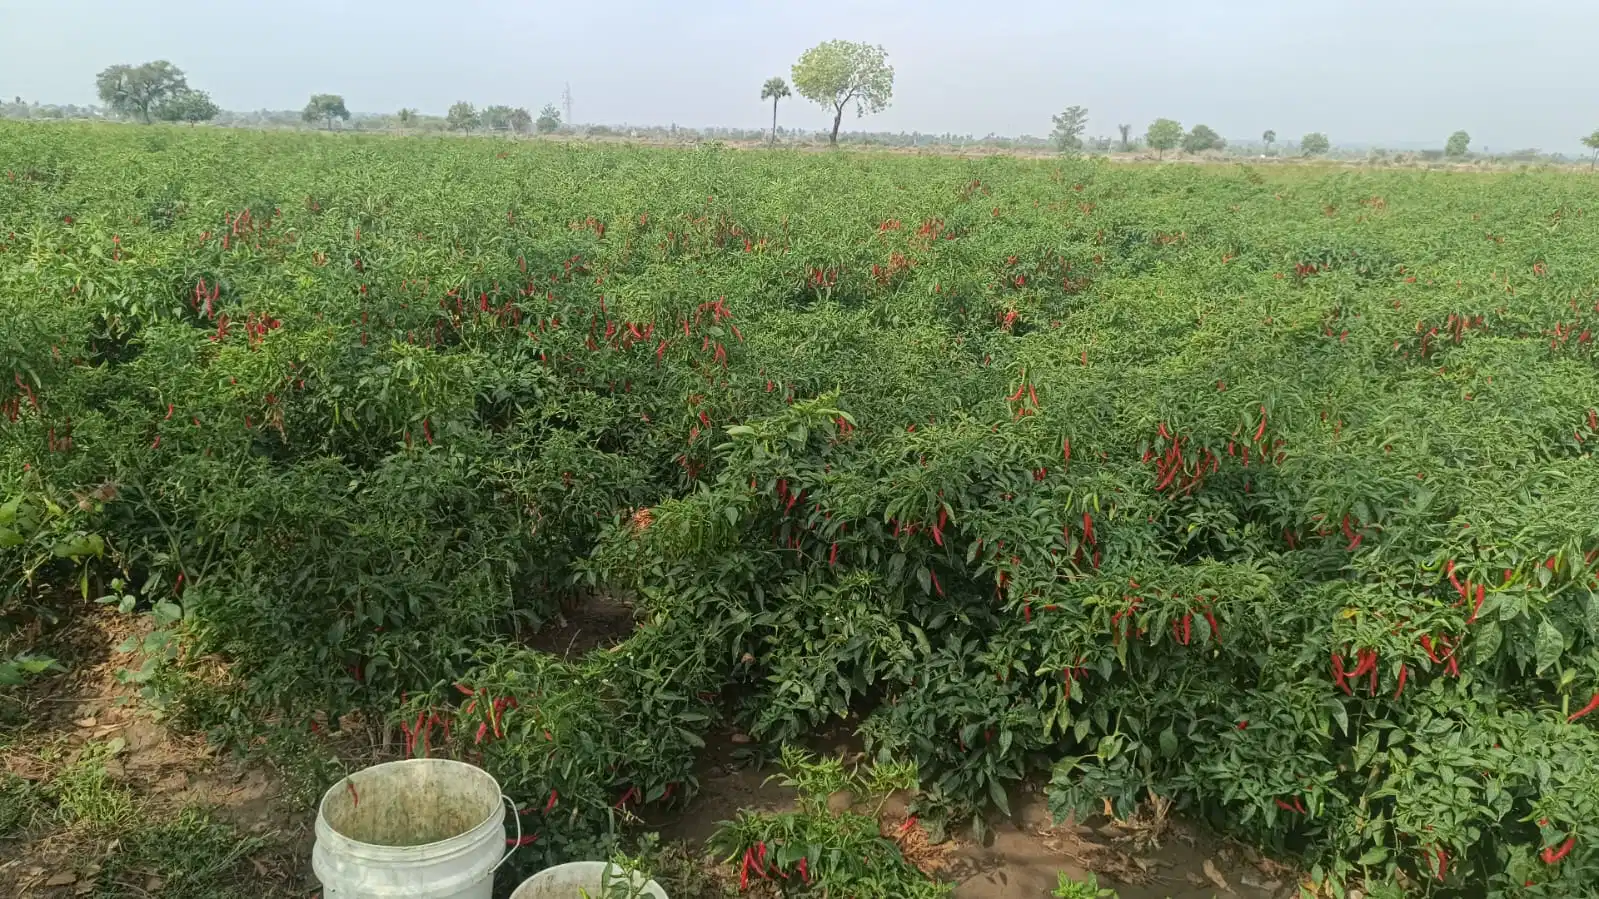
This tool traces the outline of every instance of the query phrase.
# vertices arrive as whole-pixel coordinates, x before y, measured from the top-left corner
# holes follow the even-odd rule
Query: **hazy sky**
[[[1229,138],[1256,138],[1268,126],[1287,139],[1318,129],[1340,142],[1441,145],[1452,130],[1466,128],[1475,148],[1579,151],[1577,137],[1599,127],[1599,91],[1588,62],[1599,23],[1597,0],[1159,0],[959,2],[952,0],[721,0],[549,2],[542,0],[185,0],[0,0],[0,94],[45,102],[94,103],[94,75],[108,64],[168,58],[226,109],[300,108],[312,92],[341,93],[353,111],[386,112],[408,105],[439,115],[455,100],[536,108],[559,99],[564,82],[571,83],[579,123],[762,126],[771,109],[757,98],[765,77],[783,75],[806,46],[836,37],[885,45],[897,74],[892,106],[862,124],[875,130],[1043,135],[1054,112],[1077,103],[1091,110],[1090,134],[1114,134],[1117,122],[1133,122],[1138,133],[1158,115],[1211,126]],[[823,109],[795,98],[780,113],[786,125],[820,128],[830,123]]]

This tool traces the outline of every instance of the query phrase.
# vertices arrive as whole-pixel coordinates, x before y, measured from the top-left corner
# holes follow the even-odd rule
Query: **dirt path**
[[[308,896],[298,860],[310,846],[299,805],[269,768],[219,755],[200,736],[174,734],[137,703],[137,688],[118,675],[138,662],[136,655],[119,651],[129,637],[141,638],[140,620],[84,603],[56,630],[38,635],[41,648],[61,661],[64,672],[34,678],[0,707],[0,821],[0,878],[22,899],[94,895],[98,897],[268,897]]]
[[[906,842],[906,855],[929,873],[955,884],[954,899],[1042,899],[1051,895],[1061,873],[1080,879],[1092,872],[1102,886],[1117,890],[1120,899],[1206,899],[1217,896],[1245,899],[1284,899],[1298,895],[1294,872],[1243,847],[1224,843],[1177,822],[1114,823],[1103,819],[1090,826],[1053,824],[1042,795],[1030,789],[1014,798],[1015,820],[998,824],[986,845],[960,839],[933,846],[923,837]],[[733,818],[740,809],[779,811],[793,808],[793,792],[768,779],[768,773],[740,763],[735,757],[742,744],[732,743],[726,733],[711,741],[700,774],[701,788],[692,810],[674,818],[646,822],[661,831],[663,840],[702,846],[721,821]],[[884,831],[897,834],[906,817],[903,805],[890,801],[883,809]],[[849,755],[856,748],[846,744],[813,747]]]

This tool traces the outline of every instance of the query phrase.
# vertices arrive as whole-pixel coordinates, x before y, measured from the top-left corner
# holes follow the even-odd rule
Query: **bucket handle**
[[[500,798],[510,809],[512,818],[515,822],[517,837],[510,845],[502,857],[488,873],[492,874],[502,866],[520,846],[522,841],[522,832],[521,817],[517,810],[515,802],[509,796],[501,794]]]

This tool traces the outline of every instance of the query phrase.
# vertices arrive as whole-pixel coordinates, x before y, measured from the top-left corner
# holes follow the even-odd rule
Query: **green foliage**
[[[399,124],[403,127],[408,127],[416,120],[417,110],[410,108],[401,108],[395,116]]]
[[[1318,877],[1514,895],[1575,895],[1599,877],[1599,742],[1590,700],[1599,689],[1596,354],[1594,183],[1586,177],[1159,166],[833,154],[746,154],[473,139],[437,140],[0,123],[0,209],[0,490],[40,521],[3,561],[41,586],[111,584],[115,604],[159,616],[160,658],[205,659],[229,673],[206,718],[221,735],[249,736],[267,719],[299,731],[353,709],[406,726],[408,750],[480,761],[523,805],[528,865],[610,852],[628,815],[688,801],[705,734],[731,726],[770,746],[854,719],[871,759],[916,764],[922,820],[983,824],[1022,779],[1048,773],[1053,808],[1131,810],[1151,797],[1306,863]],[[597,591],[633,603],[637,628],[606,649],[568,656],[535,650],[542,624]],[[875,834],[809,817],[744,830],[800,843]],[[53,553],[74,533],[103,535],[103,552]]]
[[[1470,135],[1465,131],[1461,130],[1453,133],[1448,139],[1445,149],[1445,155],[1452,158],[1462,158],[1466,156],[1470,145]]]
[[[451,130],[469,132],[482,125],[482,119],[474,105],[466,101],[458,101],[450,106],[447,112],[446,119],[447,127]]]
[[[1073,106],[1060,113],[1053,116],[1054,128],[1050,136],[1051,141],[1060,152],[1067,153],[1077,153],[1084,147],[1081,136],[1086,128],[1088,113],[1085,107]]]
[[[99,73],[96,82],[98,97],[113,110],[123,115],[137,115],[147,124],[152,121],[152,113],[164,102],[188,90],[185,73],[164,59],[133,66],[124,64],[110,66]]]
[[[1089,872],[1081,882],[1061,872],[1058,876],[1058,885],[1052,893],[1053,899],[1117,899],[1118,894],[1114,889],[1102,888],[1098,885],[1097,877]]]
[[[1323,155],[1329,152],[1331,146],[1329,138],[1325,134],[1318,132],[1314,132],[1305,135],[1300,142],[1301,152],[1306,156],[1312,156]]]
[[[1275,144],[1277,140],[1277,133],[1273,129],[1268,129],[1262,134],[1262,139],[1267,148],[1268,152],[1273,144]]]
[[[1120,144],[1119,149],[1124,152],[1130,151],[1132,147],[1130,136],[1131,130],[1133,126],[1130,124],[1118,124],[1117,128],[1120,134]]]
[[[192,125],[215,118],[220,111],[207,92],[184,89],[176,93],[161,103],[157,110],[157,115],[165,121],[178,122],[186,122]]]
[[[740,866],[740,889],[763,880],[781,881],[786,896],[850,896],[865,899],[896,899],[900,897],[948,897],[951,886],[931,880],[903,858],[897,844],[880,832],[879,815],[883,803],[893,791],[915,789],[915,769],[888,764],[851,772],[836,758],[814,759],[803,751],[784,746],[781,781],[796,790],[797,811],[776,813],[741,810],[733,821],[722,822],[710,843],[715,850],[726,854],[726,862]],[[855,806],[839,810],[830,809],[830,798],[843,794],[852,797]],[[855,808],[875,806],[869,815]]]
[[[764,83],[761,94],[761,100],[771,99],[773,106],[773,121],[771,135],[771,141],[775,143],[777,127],[777,109],[779,100],[793,96],[787,81],[780,77],[771,77]]]
[[[330,94],[318,94],[312,96],[302,112],[302,120],[312,123],[322,121],[327,129],[332,130],[335,119],[348,120],[351,116],[341,95]]]
[[[887,61],[886,51],[880,46],[842,40],[829,40],[806,50],[792,68],[793,89],[801,96],[825,107],[831,107],[835,114],[829,142],[836,145],[844,110],[853,103],[858,116],[882,111],[889,104],[893,91],[894,69]]]
[[[536,120],[535,127],[539,134],[550,134],[558,131],[562,123],[560,111],[552,104],[547,104],[541,111]]]
[[[527,108],[517,107],[508,113],[508,123],[511,130],[518,134],[528,133],[533,127],[533,119]]]
[[[1146,134],[1146,141],[1149,146],[1157,150],[1159,155],[1163,158],[1164,152],[1176,148],[1182,141],[1184,137],[1184,131],[1180,123],[1170,119],[1161,118],[1154,121],[1149,127]]]
[[[1207,125],[1200,124],[1195,126],[1182,138],[1182,146],[1184,151],[1190,154],[1194,154],[1213,149],[1225,148],[1226,142],[1220,135]]]
[[[480,114],[480,121],[482,126],[492,131],[506,131],[511,130],[511,121],[514,111],[511,107],[500,105],[484,107]]]

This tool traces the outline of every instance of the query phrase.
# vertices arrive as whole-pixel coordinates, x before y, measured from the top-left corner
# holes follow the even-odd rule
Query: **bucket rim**
[[[327,789],[318,803],[314,830],[323,831],[340,841],[380,855],[392,853],[414,853],[419,850],[436,849],[455,844],[496,822],[503,828],[505,809],[505,799],[499,783],[493,775],[478,766],[452,759],[415,758],[390,761],[369,766],[347,773]],[[354,777],[376,771],[391,770],[403,767],[453,767],[465,769],[486,780],[497,797],[495,807],[489,810],[483,819],[467,829],[439,840],[405,846],[394,846],[368,842],[348,836],[332,825],[327,816],[327,806],[341,792],[346,789]]]
[[[516,899],[532,894],[528,888],[537,882],[548,877],[557,877],[562,873],[601,875],[613,868],[630,874],[635,883],[640,883],[641,895],[651,899],[668,896],[664,888],[657,881],[641,871],[632,871],[611,861],[589,860],[574,860],[542,868],[516,885],[509,899]]]

